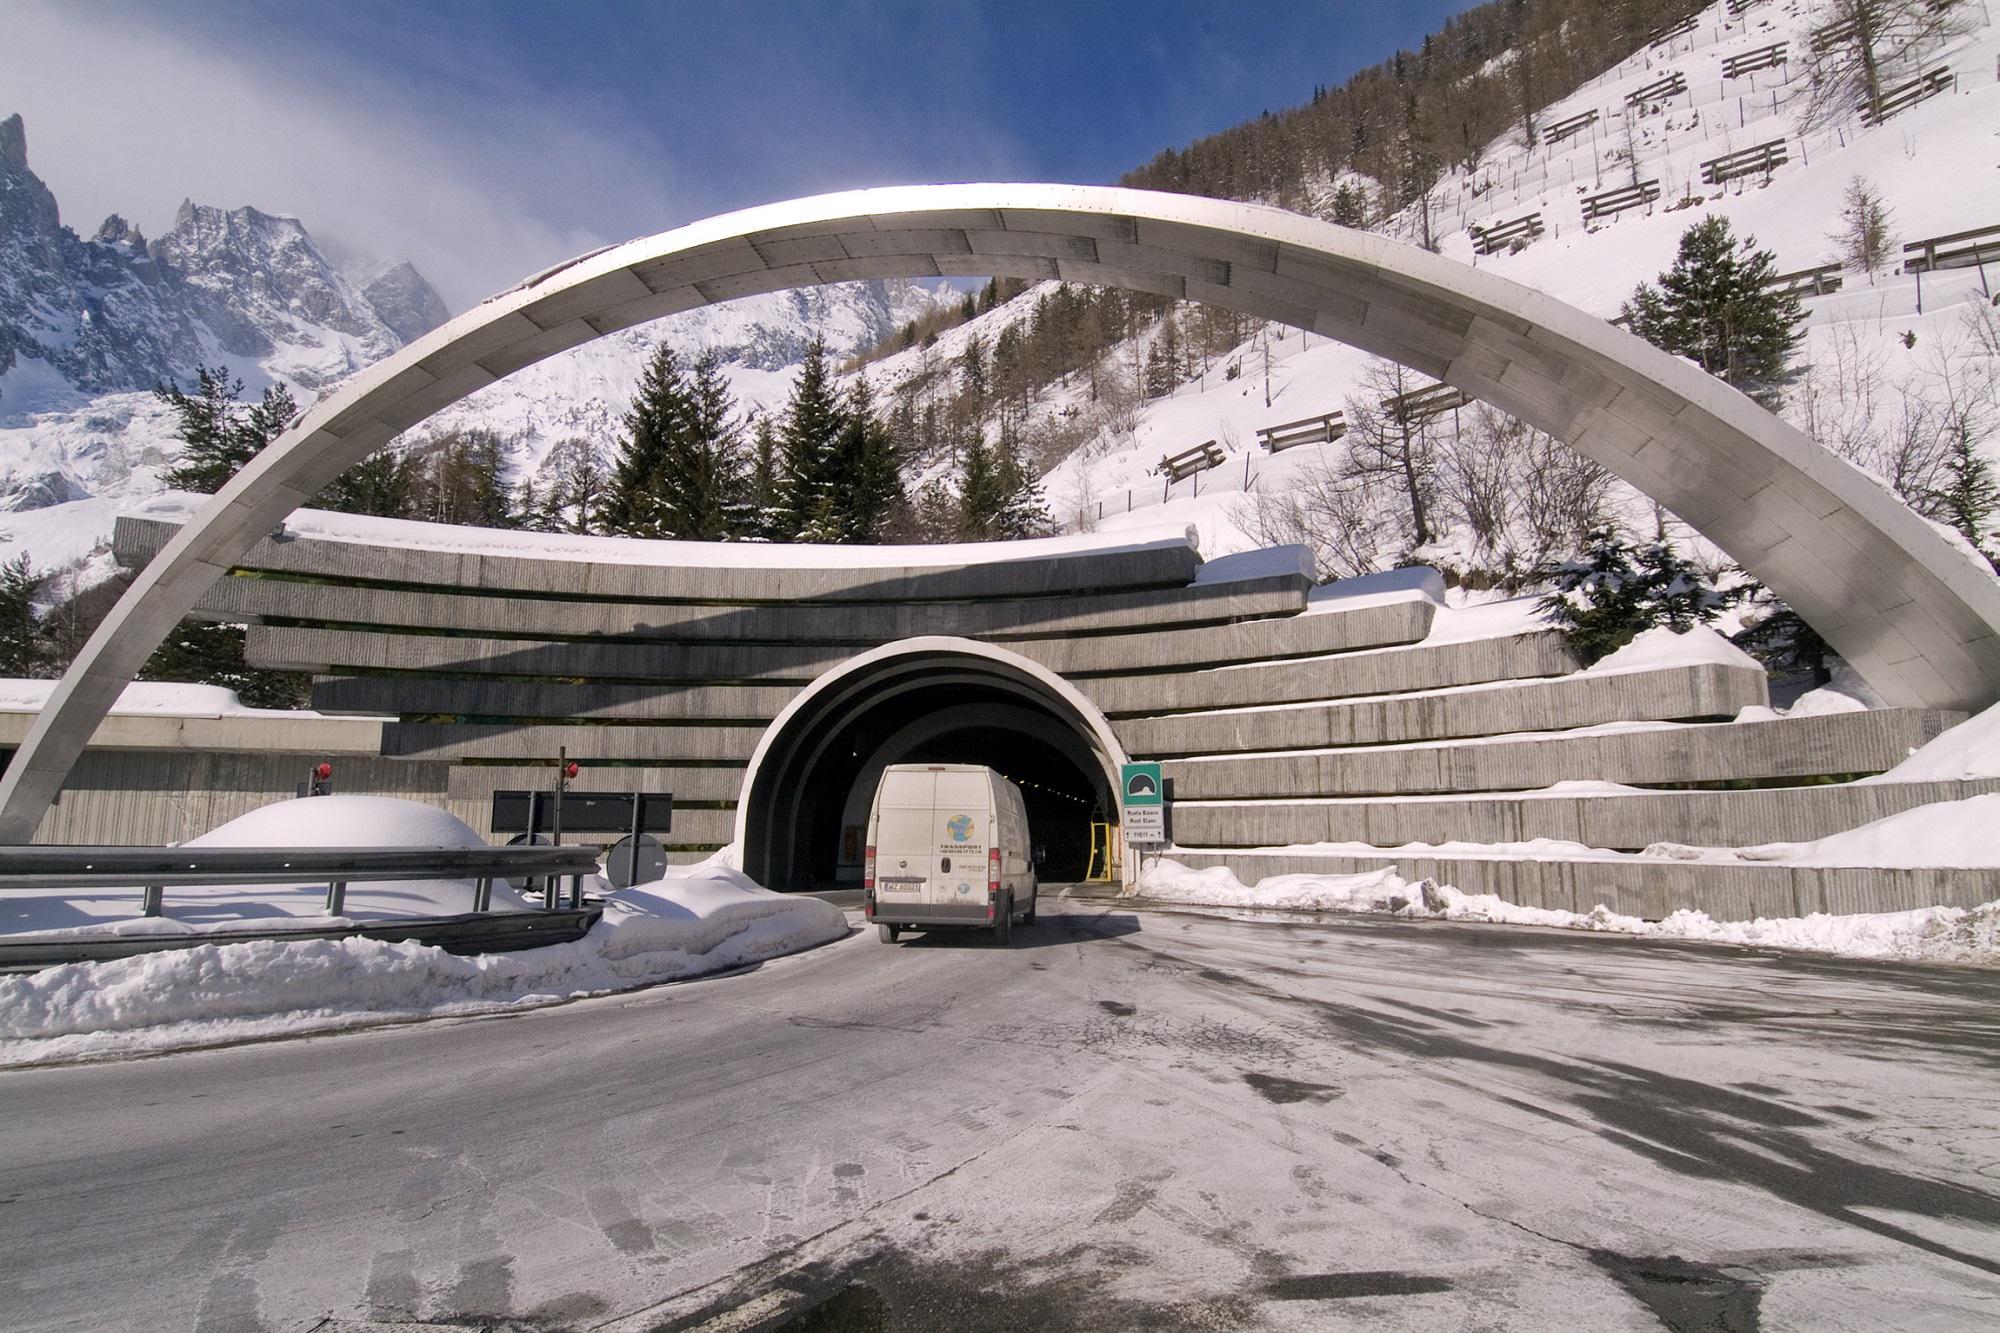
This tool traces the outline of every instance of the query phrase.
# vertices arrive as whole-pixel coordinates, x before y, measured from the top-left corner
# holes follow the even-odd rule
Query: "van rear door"
[[[992,797],[987,773],[983,770],[946,770],[937,773],[934,801],[933,849],[935,870],[932,882],[931,900],[962,905],[985,904],[988,879],[988,851],[994,831]]]
[[[934,798],[935,773],[897,771],[891,772],[879,791],[876,830],[878,899],[912,902],[931,899],[932,871],[935,865]]]

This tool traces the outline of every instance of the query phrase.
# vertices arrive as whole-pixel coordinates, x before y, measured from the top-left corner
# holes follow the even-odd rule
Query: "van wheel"
[[[995,919],[992,929],[995,944],[1004,947],[1010,942],[1013,903],[1010,895],[1003,901]]]
[[[1022,925],[1033,925],[1036,920],[1038,897],[1038,891],[1035,895],[1031,896],[1029,905],[1021,920]]]
[[[901,932],[900,927],[884,923],[878,925],[878,932],[881,942],[888,943],[896,942]]]

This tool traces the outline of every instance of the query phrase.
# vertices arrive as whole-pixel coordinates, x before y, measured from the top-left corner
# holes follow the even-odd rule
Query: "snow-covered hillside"
[[[1901,274],[1901,243],[2000,224],[2000,30],[1980,6],[1964,6],[1973,31],[1923,54],[1924,68],[1949,68],[1955,85],[1869,129],[1855,118],[1801,134],[1798,125],[1808,84],[1803,58],[1812,30],[1828,20],[1820,0],[1765,0],[1734,16],[1723,2],[1698,15],[1692,32],[1640,52],[1535,117],[1542,126],[1597,112],[1596,125],[1553,146],[1523,147],[1518,131],[1488,146],[1476,171],[1450,174],[1433,193],[1432,228],[1443,252],[1612,319],[1635,286],[1669,267],[1684,229],[1713,212],[1775,254],[1782,272],[1814,268],[1839,258],[1834,233],[1846,189],[1861,176],[1889,203],[1897,245],[1885,272],[1844,274],[1839,291],[1806,298],[1805,372],[1786,398],[1786,416],[1868,466],[1871,451],[1946,392],[1947,371],[1963,385],[2000,370],[1980,336],[1995,326],[1992,295],[2000,289],[2000,236],[1993,263],[1918,276]],[[1303,446],[1275,456],[1259,450],[1256,429],[1344,409],[1350,397],[1369,398],[1360,381],[1370,358],[1347,347],[1275,325],[1224,355],[1171,395],[1122,410],[1093,401],[1082,383],[1059,386],[1035,405],[1039,416],[1094,419],[1096,437],[1045,477],[1051,511],[1068,526],[1180,521],[1200,530],[1204,552],[1225,553],[1261,544],[1252,513],[1255,495],[1282,494],[1327,462],[1328,448]],[[1045,286],[868,370],[884,391],[955,361],[974,336],[991,349],[1002,327],[1023,319]],[[1723,154],[1782,139],[1789,160],[1770,173],[1704,186],[1700,164]],[[1586,225],[1580,200],[1636,180],[1660,183],[1657,203]],[[1518,249],[1477,256],[1468,225],[1491,226],[1539,212],[1545,234]],[[1212,439],[1227,452],[1225,465],[1168,486],[1156,470],[1162,457]],[[1777,67],[1725,80],[1723,61],[1784,41],[1792,58]],[[1150,334],[1112,353],[1105,370],[1136,383]],[[1627,97],[1678,72],[1689,86],[1667,102],[1628,105]],[[1407,240],[1422,234],[1415,208],[1389,220],[1384,230]],[[1634,516],[1646,508],[1630,491],[1613,494]]]
[[[1971,31],[1919,53],[1922,68],[1949,70],[1951,86],[1869,128],[1853,117],[1801,130],[1812,31],[1827,21],[1826,0],[1717,1],[1684,32],[1646,48],[1536,115],[1542,140],[1527,147],[1518,128],[1487,146],[1474,169],[1449,173],[1432,193],[1428,222],[1442,252],[1611,318],[1635,285],[1669,266],[1683,230],[1708,213],[1721,213],[1792,272],[1828,263],[1844,191],[1863,178],[1888,202],[1898,243],[2000,224],[2000,35],[1986,6],[1959,5]],[[1153,331],[1113,351],[1099,368],[1099,395],[1079,378],[1045,392],[1031,410],[1043,437],[1082,441],[1070,456],[1045,458],[1048,508],[1065,528],[1177,523],[1195,527],[1210,555],[1246,549],[1270,539],[1258,499],[1299,492],[1336,460],[1337,446],[1261,452],[1256,429],[1333,412],[1370,397],[1364,354],[1276,326],[1219,355],[1168,397],[1145,400],[1137,391]],[[871,283],[754,297],[612,336],[512,376],[426,422],[411,437],[482,427],[507,439],[515,476],[533,472],[558,442],[575,435],[610,442],[655,340],[722,353],[739,403],[750,413],[781,403],[804,340],[817,330],[839,356],[866,346],[950,296],[905,283]],[[1890,451],[1964,386],[2000,382],[1992,294],[1996,265],[1906,276],[1898,245],[1881,273],[1845,272],[1839,290],[1807,297],[1806,370],[1787,395],[1786,415],[1863,465],[1891,471]],[[86,393],[58,359],[16,354],[0,389],[0,510],[0,559],[26,549],[40,568],[106,569],[103,541],[117,508],[152,495],[175,447],[162,409],[146,392]],[[275,272],[325,268],[323,287],[373,310],[374,325],[349,333],[305,296],[287,302],[280,324],[269,301],[243,313],[240,346],[261,335],[267,350],[240,358],[215,334],[196,341],[202,355],[224,359],[255,388],[273,375],[309,390],[407,336],[427,319],[415,272],[315,249],[299,223],[242,210],[232,215],[193,207],[149,255],[255,254]],[[993,349],[1004,326],[1027,318],[1040,288],[866,370],[886,403],[899,385],[948,385],[971,338]],[[1762,144],[1782,144],[1786,161],[1770,172],[1704,186],[1702,163]],[[1470,230],[1539,214],[1543,234],[1521,247],[1478,256]],[[1224,465],[1168,485],[1156,470],[1162,457],[1212,439],[1225,451]],[[1656,202],[1587,224],[1584,201],[1636,181],[1657,184]],[[191,290],[277,292],[276,279],[214,263],[188,282]],[[1407,542],[1386,530],[1348,554],[1350,566],[1410,556]],[[0,196],[10,230],[21,216],[46,220],[54,201],[18,191]],[[1450,565],[1467,555],[1466,534],[1450,530],[1415,555]],[[1726,62],[1782,43],[1783,62],[1728,78]],[[1610,506],[1643,523],[1651,511],[1634,493],[1610,487]],[[1411,208],[1383,225],[1405,239],[1423,235],[1423,213]],[[137,245],[113,226],[90,253]],[[1367,179],[1348,175],[1317,193],[1373,188]],[[949,473],[943,460],[927,460],[911,485]],[[1662,98],[1640,94],[1678,76],[1685,87]],[[1549,143],[1550,127],[1582,121],[1586,127]]]

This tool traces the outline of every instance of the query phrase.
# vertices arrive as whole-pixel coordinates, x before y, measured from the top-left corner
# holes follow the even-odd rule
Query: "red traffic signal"
[[[331,764],[327,762],[322,762],[314,769],[314,774],[319,780],[323,781],[331,778],[333,770]]]
[[[563,772],[564,778],[573,779],[577,777],[580,771],[579,766],[576,762],[569,762],[564,767]]]

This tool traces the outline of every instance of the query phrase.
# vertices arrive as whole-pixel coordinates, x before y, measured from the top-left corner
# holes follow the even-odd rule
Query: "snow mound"
[[[837,939],[847,932],[844,913],[821,899],[771,893],[732,869],[704,865],[608,895],[603,916],[583,940],[515,953],[460,957],[429,946],[358,939],[219,943],[99,963],[70,964],[26,976],[0,978],[0,1064],[43,1064],[96,1055],[197,1047],[252,1038],[347,1029],[392,1021],[519,1009],[690,977],[789,954]]]
[[[1680,909],[1657,923],[1614,912],[1601,904],[1588,913],[1526,907],[1489,894],[1472,894],[1427,879],[1411,883],[1388,868],[1356,875],[1281,875],[1247,886],[1225,867],[1197,870],[1163,857],[1141,876],[1136,893],[1152,900],[1213,907],[1381,913],[1407,918],[1522,925],[1623,934],[1639,937],[1777,948],[1871,959],[2000,966],[2000,900],[1969,909],[1937,907],[1902,912],[1840,915],[1814,913],[1804,917],[1722,923],[1699,911]]]
[[[1815,841],[1767,844],[1737,848],[1706,848],[1673,843],[1653,844],[1643,854],[1689,861],[1728,862],[1772,862],[1802,866],[1939,868],[2000,866],[2000,794],[1988,794],[1961,800],[1922,805]]]
[[[313,847],[370,848],[476,848],[488,845],[476,831],[446,810],[420,802],[382,796],[333,795],[302,800],[282,801],[249,812],[187,842],[185,846],[219,848]]]
[[[341,917],[326,916],[324,880],[292,880],[253,885],[171,886],[165,892],[162,917],[140,916],[141,896],[137,886],[40,894],[11,893],[0,899],[0,934],[123,935],[253,932],[280,926],[330,927],[356,922],[457,916],[473,911],[477,883],[470,879],[441,878],[349,883]],[[479,834],[446,810],[419,802],[382,796],[334,795],[276,802],[247,813],[183,844],[192,848],[298,848],[467,849],[487,846]],[[503,879],[493,884],[491,911],[530,911],[529,904]]]
[[[1843,659],[1833,657],[1828,659],[1832,677],[1829,682],[1800,696],[1785,713],[1789,716],[1816,716],[1888,707],[1885,700]]]
[[[1756,659],[1706,625],[1696,625],[1682,634],[1664,626],[1643,631],[1627,644],[1589,667],[1588,672],[1595,674],[1623,672],[1699,664],[1715,664],[1764,670]]]
[[[1944,733],[1915,752],[1901,763],[1879,775],[1861,780],[1870,783],[1933,781],[1956,781],[2000,778],[2000,704],[1996,704]]]

